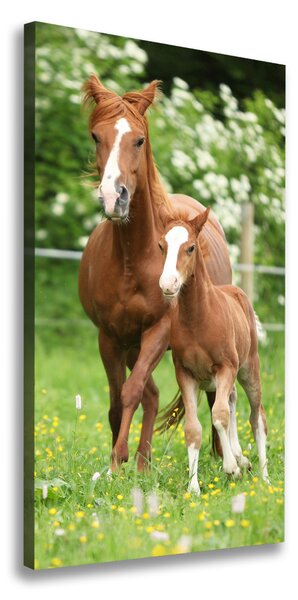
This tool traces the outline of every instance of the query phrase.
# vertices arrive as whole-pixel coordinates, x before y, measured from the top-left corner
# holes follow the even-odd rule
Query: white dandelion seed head
[[[139,516],[142,514],[143,510],[143,493],[141,489],[139,488],[133,488],[131,493],[132,495],[132,503],[136,510],[136,514]]]
[[[240,494],[235,496],[232,498],[232,512],[235,513],[241,513],[243,512],[245,507],[245,503],[246,499],[244,494]]]
[[[81,402],[81,398],[80,394],[77,394],[75,398],[76,404],[76,408],[77,410],[81,410],[82,405]]]

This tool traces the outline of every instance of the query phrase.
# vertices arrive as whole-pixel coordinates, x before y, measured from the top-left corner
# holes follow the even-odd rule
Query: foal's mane
[[[93,105],[93,109],[89,118],[89,128],[90,132],[98,123],[108,123],[122,117],[127,118],[131,121],[133,125],[141,127],[144,130],[146,138],[146,150],[148,182],[153,201],[157,206],[164,205],[171,212],[171,205],[166,192],[162,185],[153,159],[148,132],[148,123],[145,113],[154,101],[160,82],[156,80],[143,90],[128,92],[120,96],[104,87],[95,75],[91,75],[84,85],[83,88],[84,95],[83,100],[83,105]]]

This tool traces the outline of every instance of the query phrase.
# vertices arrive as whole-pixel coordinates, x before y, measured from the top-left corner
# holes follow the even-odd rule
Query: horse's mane
[[[95,75],[91,75],[83,87],[84,96],[83,101],[84,105],[93,105],[93,109],[89,118],[89,127],[90,131],[95,127],[97,123],[107,123],[121,117],[126,117],[136,126],[141,126],[145,133],[146,137],[146,145],[148,176],[148,181],[152,198],[157,206],[164,204],[171,211],[171,205],[166,192],[161,183],[158,172],[153,159],[149,138],[148,129],[148,123],[145,112],[153,102],[160,82],[154,81],[144,90],[129,92],[120,96],[104,87]]]

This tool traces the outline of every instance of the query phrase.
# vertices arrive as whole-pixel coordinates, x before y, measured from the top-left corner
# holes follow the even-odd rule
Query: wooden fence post
[[[240,247],[240,262],[243,264],[253,265],[254,261],[254,205],[250,202],[242,203],[242,225]],[[252,302],[253,300],[253,280],[254,274],[252,270],[250,271],[243,271],[241,277],[241,286],[244,291]]]

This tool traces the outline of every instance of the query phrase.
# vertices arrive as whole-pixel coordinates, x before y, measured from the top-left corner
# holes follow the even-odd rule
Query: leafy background
[[[96,33],[44,24],[38,24],[36,36],[37,53],[36,70],[36,242],[38,246],[81,250],[98,221],[97,201],[87,173],[94,157],[94,148],[87,129],[88,116],[81,106],[81,87],[92,71],[97,73],[107,87],[120,94],[132,89],[137,89],[153,78],[165,78],[164,95],[149,115],[153,154],[167,191],[183,192],[212,207],[223,226],[228,240],[232,262],[239,260],[239,241],[241,229],[241,203],[251,200],[255,208],[255,264],[284,266],[285,228],[284,189],[285,182],[284,147],[285,125],[284,94],[284,68],[279,65],[241,59]],[[284,282],[283,277],[256,276],[255,301],[260,318],[267,322],[284,322]]]

